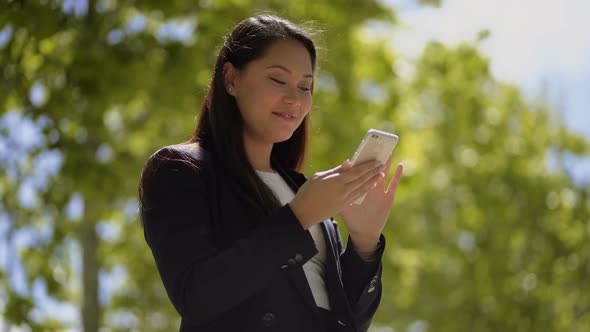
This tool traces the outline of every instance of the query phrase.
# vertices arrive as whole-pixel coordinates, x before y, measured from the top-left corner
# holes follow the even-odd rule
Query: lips
[[[284,119],[285,120],[289,121],[293,121],[297,119],[297,117],[294,113],[286,112],[273,112],[273,114],[278,116]]]

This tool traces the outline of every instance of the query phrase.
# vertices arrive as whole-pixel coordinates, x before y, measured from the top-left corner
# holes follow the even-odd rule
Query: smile
[[[277,113],[273,112],[273,114],[287,121],[293,121],[297,120],[297,117],[291,114],[285,113]]]

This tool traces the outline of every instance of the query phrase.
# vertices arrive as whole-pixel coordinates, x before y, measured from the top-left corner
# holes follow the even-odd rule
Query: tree
[[[557,115],[541,104],[526,103],[514,87],[497,82],[489,72],[488,61],[479,54],[476,45],[462,45],[452,49],[432,42],[417,62],[415,78],[403,87],[401,102],[389,106],[394,109],[401,143],[395,153],[407,160],[407,174],[397,203],[395,221],[387,230],[390,245],[385,284],[393,285],[384,296],[390,299],[380,310],[379,321],[401,328],[405,326],[430,327],[436,330],[504,331],[582,331],[590,327],[590,290],[584,281],[590,274],[587,263],[590,253],[588,223],[590,217],[589,190],[587,185],[575,183],[559,165],[559,156],[570,154],[588,156],[589,146],[587,139],[567,131]]]

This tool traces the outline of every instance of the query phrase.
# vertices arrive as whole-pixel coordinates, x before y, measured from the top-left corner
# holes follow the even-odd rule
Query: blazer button
[[[296,262],[295,260],[291,258],[291,259],[288,260],[287,263],[292,266],[293,265],[297,264],[296,263]]]
[[[268,312],[262,316],[262,324],[267,327],[268,327],[272,326],[275,322],[276,320],[276,316],[274,313]]]
[[[303,260],[303,256],[299,253],[297,253],[294,257],[294,258],[296,262],[301,263]]]

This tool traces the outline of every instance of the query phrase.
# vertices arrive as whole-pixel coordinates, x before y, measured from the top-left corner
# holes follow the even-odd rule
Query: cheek
[[[274,104],[281,100],[282,96],[281,92],[274,87],[264,86],[259,87],[259,88],[251,90],[249,96],[248,96],[252,103],[254,103],[259,106],[269,105],[269,106]]]
[[[238,105],[243,112],[250,113],[257,113],[258,110],[266,108],[266,105],[272,104],[275,99],[274,92],[270,89],[262,87],[258,87],[256,88],[252,88],[241,91],[240,95],[238,99]]]
[[[312,102],[312,96],[309,94],[307,94],[301,98],[301,107],[303,111],[307,114],[311,110]]]

